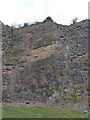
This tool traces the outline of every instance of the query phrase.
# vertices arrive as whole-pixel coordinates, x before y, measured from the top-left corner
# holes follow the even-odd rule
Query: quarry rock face
[[[86,86],[87,88],[88,78],[88,20],[85,20],[81,22],[73,24],[69,26],[64,25],[60,25],[48,19],[44,21],[44,22],[26,26],[19,28],[14,28],[7,26],[3,25],[3,30],[2,36],[3,38],[2,42],[3,48],[2,47],[3,56],[3,60],[2,58],[3,64],[3,81],[2,79],[3,86],[2,101],[5,102],[22,102],[26,103],[33,102],[46,102],[46,103],[54,101],[55,102],[60,102],[69,100],[72,96],[73,95],[77,95],[77,97],[81,96],[85,96],[87,95]]]

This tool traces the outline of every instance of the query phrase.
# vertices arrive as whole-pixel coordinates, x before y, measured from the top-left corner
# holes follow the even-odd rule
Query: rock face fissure
[[[61,102],[69,100],[78,97],[87,95],[87,91],[88,75],[88,34],[87,36],[88,30],[88,20],[85,20],[81,22],[70,25],[71,26],[60,25],[56,23],[51,20],[46,20],[46,21],[32,25],[28,26],[25,26],[21,28],[14,28],[7,26],[3,25],[2,34],[3,39],[2,42],[3,48],[2,46],[3,58],[3,81],[2,79],[3,87],[2,98],[3,102],[23,102],[29,104],[27,103],[34,102]]]

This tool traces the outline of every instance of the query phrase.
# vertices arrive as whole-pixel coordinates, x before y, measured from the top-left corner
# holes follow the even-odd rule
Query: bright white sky
[[[0,20],[6,24],[10,25],[13,24],[21,24],[27,22],[43,21],[47,16],[51,16],[52,19],[56,22],[60,24],[71,24],[72,18],[73,20],[76,16],[78,19],[78,21],[80,21],[88,18],[88,4],[89,0],[0,0]]]

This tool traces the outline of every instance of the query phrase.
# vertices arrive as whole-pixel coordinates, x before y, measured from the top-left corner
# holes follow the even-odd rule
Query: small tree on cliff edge
[[[77,17],[73,19],[72,20],[72,24],[76,23],[78,19]]]
[[[53,19],[52,18],[48,16],[43,22],[50,21],[54,22],[53,21]]]

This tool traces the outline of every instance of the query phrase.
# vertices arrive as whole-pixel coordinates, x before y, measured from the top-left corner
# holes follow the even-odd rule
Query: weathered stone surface
[[[74,93],[78,95],[79,96],[85,93],[86,95],[86,86],[88,79],[88,71],[87,73],[88,67],[88,38],[87,34],[88,30],[88,22],[87,20],[68,26],[60,25],[50,20],[48,20],[44,21],[44,22],[29,26],[27,26],[20,28],[11,28],[8,26],[3,26],[3,80],[3,102],[23,102],[27,104],[34,101],[43,102],[61,102],[71,98],[71,94]],[[75,91],[73,87],[77,85],[81,86],[82,83],[84,85],[78,90]],[[74,88],[78,89],[78,87]]]

